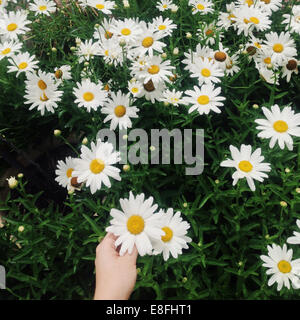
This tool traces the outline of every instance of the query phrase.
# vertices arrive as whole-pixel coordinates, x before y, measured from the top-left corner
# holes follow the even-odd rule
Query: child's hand
[[[136,266],[136,261],[138,252],[135,246],[131,255],[128,254],[128,252],[121,257],[115,247],[115,240],[118,238],[109,232],[97,247],[96,250],[96,258],[95,262],[96,270],[96,286],[94,300],[125,300],[129,298],[135,284],[137,275]]]

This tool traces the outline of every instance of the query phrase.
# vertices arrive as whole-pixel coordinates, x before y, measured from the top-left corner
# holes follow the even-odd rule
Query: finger
[[[136,264],[137,257],[138,255],[138,251],[135,244],[133,248],[133,249],[130,255],[127,250],[126,253],[121,257],[119,258],[126,260],[130,263],[131,261],[134,264]]]
[[[118,238],[113,234],[108,232],[97,247],[96,252],[99,256],[101,253],[115,256],[117,254],[115,246],[115,240]]]

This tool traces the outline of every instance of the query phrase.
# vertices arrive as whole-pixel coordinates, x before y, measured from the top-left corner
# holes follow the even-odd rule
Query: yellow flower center
[[[250,17],[250,19],[249,19],[252,23],[257,24],[260,22],[258,18],[254,17]]]
[[[7,26],[7,31],[12,31],[16,30],[18,26],[16,25],[18,24],[12,23]]]
[[[281,260],[277,265],[280,272],[285,273],[289,273],[292,269],[291,265],[288,261],[284,260]]]
[[[254,44],[257,48],[261,48],[261,46],[258,42],[254,42]]]
[[[105,34],[105,38],[108,39],[110,39],[113,35],[114,34],[106,30]]]
[[[247,24],[251,21],[245,18],[244,19],[243,21]]]
[[[1,51],[2,56],[3,55],[5,55],[11,52],[11,49],[9,48],[7,48]]]
[[[210,36],[214,35],[214,31],[210,29],[209,29],[204,33],[208,36]]]
[[[42,6],[39,6],[39,10],[41,11],[45,11],[47,8],[48,7],[44,5],[40,5]]]
[[[55,71],[55,76],[58,80],[59,79],[61,78],[63,74],[62,70],[59,69]]]
[[[198,10],[204,10],[205,9],[204,5],[200,4],[198,4],[197,7]]]
[[[101,159],[95,158],[97,159],[92,160],[90,164],[90,169],[92,173],[97,174],[101,173],[104,169],[105,167],[105,163]]]
[[[157,74],[160,70],[159,66],[155,65],[153,65],[149,68],[148,69],[148,73],[153,74]]]
[[[264,63],[266,64],[270,64],[271,63],[271,59],[272,58],[268,57],[264,59]]]
[[[47,89],[47,85],[44,81],[40,79],[38,82],[38,87],[42,90],[43,90]]]
[[[160,237],[163,242],[167,242],[171,240],[173,236],[173,231],[168,227],[166,226],[161,229],[165,232],[165,235]]]
[[[274,122],[273,126],[274,130],[280,133],[286,132],[288,130],[288,126],[286,122],[281,120],[277,120],[279,121]]]
[[[211,74],[210,70],[206,68],[203,68],[201,71],[202,76],[207,77],[209,77]]]
[[[202,105],[205,105],[209,103],[209,97],[206,95],[202,95],[198,97],[197,102]]]
[[[92,101],[94,98],[94,94],[90,92],[85,92],[83,95],[83,99],[88,102]]]
[[[42,96],[40,96],[40,100],[44,102],[49,100],[49,99],[44,92]]]
[[[274,43],[273,50],[277,53],[278,53],[282,52],[284,48],[282,44],[278,43],[276,43],[275,45]]]
[[[253,168],[252,164],[248,161],[244,160],[242,161],[240,161],[238,166],[240,170],[246,172],[250,172]]]
[[[100,10],[104,9],[106,7],[102,4],[96,4],[96,8]]]
[[[136,87],[134,87],[130,90],[134,93],[138,93],[139,89]]]
[[[218,61],[222,62],[226,60],[226,53],[219,51],[215,53],[214,58]]]
[[[168,7],[167,4],[164,4],[163,7],[165,9]]]
[[[127,36],[131,34],[131,30],[127,28],[123,28],[121,31],[122,35]]]
[[[105,52],[104,52],[107,57],[109,54],[109,50],[105,50]]]
[[[235,23],[235,21],[233,19],[237,17],[233,14],[229,14],[227,18],[232,22],[230,23]]]
[[[148,48],[153,45],[154,39],[151,37],[147,37],[142,41],[142,45],[146,48]]]
[[[114,112],[117,117],[122,117],[126,114],[126,110],[125,106],[121,105],[117,105],[119,106],[115,107]]]
[[[136,235],[141,233],[144,229],[145,224],[144,220],[141,216],[137,215],[132,215],[127,221],[127,228],[130,233]]]
[[[271,1],[272,0],[260,0],[266,4],[269,4]]]
[[[25,62],[23,62],[19,64],[18,68],[22,70],[26,68],[27,68],[28,64]]]
[[[252,4],[253,6],[254,1],[253,3],[253,0],[245,0],[245,3],[249,5],[248,6],[249,8]]]
[[[159,25],[158,28],[160,30],[165,30],[166,28],[166,26],[164,25]]]
[[[72,172],[75,170],[73,168],[69,168],[66,173],[66,174],[69,179],[72,175]]]

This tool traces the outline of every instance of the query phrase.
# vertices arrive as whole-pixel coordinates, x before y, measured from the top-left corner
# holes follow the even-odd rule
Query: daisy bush
[[[298,73],[300,42],[300,3],[296,1],[262,0],[213,1],[207,0],[114,0],[53,1],[49,0],[16,1],[2,0],[0,6],[0,129],[1,180],[0,262],[7,270],[7,289],[0,291],[2,299],[91,299],[93,295],[95,247],[108,231],[115,234],[120,256],[138,249],[137,280],[131,299],[300,299],[300,82]],[[143,146],[145,161],[122,162],[124,152],[138,151],[129,136],[132,129],[142,129],[147,136],[154,129],[171,131],[191,129],[195,138],[197,129],[204,129],[204,149],[203,172],[192,175],[185,174],[188,163],[180,163],[175,159],[179,143],[171,139],[171,164],[150,162],[155,153],[159,156],[166,146],[155,146],[150,139]],[[98,130],[106,130],[120,137],[117,144],[102,136]]]

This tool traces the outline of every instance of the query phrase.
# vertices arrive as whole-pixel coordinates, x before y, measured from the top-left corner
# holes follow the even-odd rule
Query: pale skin
[[[96,249],[96,257],[95,261],[96,273],[96,285],[94,297],[94,300],[125,300],[129,299],[135,285],[137,274],[136,263],[138,252],[135,245],[131,255],[127,252],[122,256],[119,255],[118,248],[115,247],[115,241],[117,237],[108,232]]]

